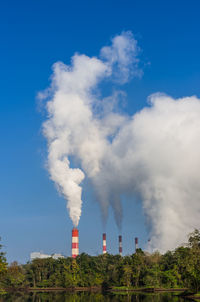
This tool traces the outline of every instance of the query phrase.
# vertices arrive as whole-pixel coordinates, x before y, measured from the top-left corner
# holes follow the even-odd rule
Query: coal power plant
[[[106,242],[106,233],[103,233],[103,254],[106,254],[107,253]]]
[[[123,236],[119,235],[119,255],[122,256],[122,237]]]
[[[72,236],[71,243],[72,241],[71,248],[71,256],[72,258],[76,258],[79,254],[79,232],[77,228],[75,226],[72,230]],[[107,252],[106,235],[106,233],[103,233],[102,236],[102,254],[106,254]],[[122,235],[119,235],[118,238],[118,253],[121,257],[122,255],[122,250],[123,252],[122,245]],[[135,253],[139,247],[138,246],[138,237],[135,237]]]
[[[79,232],[77,228],[73,228],[72,231],[72,247],[71,252],[72,258],[76,258],[79,254]]]
[[[135,237],[135,251],[137,251],[138,247],[138,237]]]

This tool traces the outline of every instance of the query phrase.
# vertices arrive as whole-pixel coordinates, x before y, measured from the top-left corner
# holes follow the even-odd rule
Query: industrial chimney
[[[138,247],[138,237],[135,237],[135,251],[137,251]]]
[[[106,249],[106,233],[103,233],[103,254],[106,254],[107,250]]]
[[[122,255],[122,237],[123,236],[119,235],[119,253],[121,257]]]
[[[79,233],[77,228],[73,228],[72,231],[72,257],[75,258],[79,255]]]

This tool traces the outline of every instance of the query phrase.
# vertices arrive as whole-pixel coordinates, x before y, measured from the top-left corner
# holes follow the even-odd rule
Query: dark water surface
[[[86,292],[78,293],[70,293],[39,293],[21,294],[17,294],[7,295],[0,298],[0,302],[31,302],[102,302],[133,302],[131,301],[137,302],[141,302],[139,301],[146,302],[181,302],[185,301],[178,297],[178,293],[168,293],[146,294],[108,294],[104,295],[100,293],[90,293]]]

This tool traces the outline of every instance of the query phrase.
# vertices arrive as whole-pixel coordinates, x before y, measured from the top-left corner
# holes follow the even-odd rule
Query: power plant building
[[[106,254],[107,253],[106,240],[106,233],[103,233],[103,254]]]
[[[32,252],[30,255],[30,257],[31,261],[35,259],[41,259],[52,258],[56,260],[60,258],[64,258],[65,257],[61,254],[57,253],[51,255],[38,252]]]
[[[77,228],[73,228],[72,231],[72,245],[71,254],[73,258],[76,258],[79,254],[79,232]]]
[[[135,251],[137,251],[138,247],[138,237],[135,237]]]
[[[123,236],[119,235],[119,255],[122,256],[122,237]]]

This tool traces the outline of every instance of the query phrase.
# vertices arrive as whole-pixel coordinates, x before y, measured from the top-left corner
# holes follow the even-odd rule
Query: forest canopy
[[[95,286],[103,288],[118,287],[132,287],[137,288],[141,287],[172,288],[188,288],[196,292],[200,289],[200,230],[195,230],[189,237],[187,244],[179,247],[173,251],[169,251],[162,255],[157,251],[151,254],[145,252],[139,249],[133,254],[128,256],[112,255],[108,254],[96,256],[91,256],[83,253],[75,259],[69,257],[56,260],[52,258],[42,259],[36,259],[24,265],[19,265],[16,261],[8,265],[6,261],[5,254],[2,250],[2,246],[0,244],[0,288],[2,292],[4,289],[35,288],[43,288],[62,287],[66,288],[81,287],[91,287]]]

